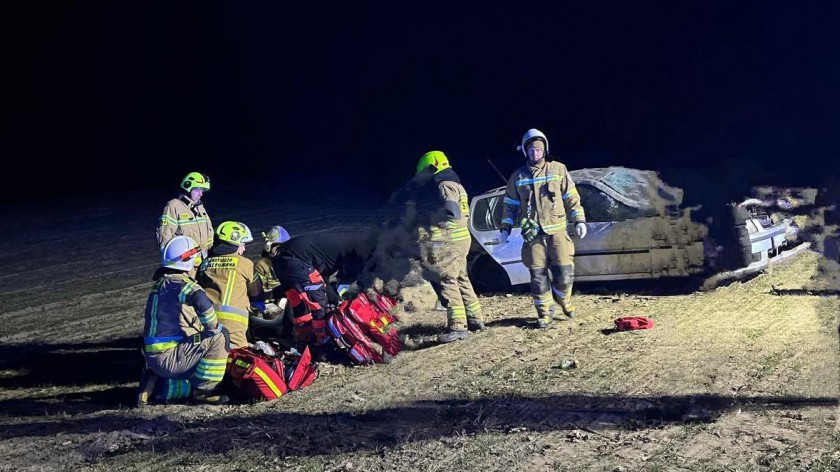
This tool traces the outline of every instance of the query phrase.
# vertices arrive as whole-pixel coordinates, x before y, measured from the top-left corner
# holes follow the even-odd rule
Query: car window
[[[594,187],[586,184],[578,184],[577,187],[586,216],[587,221],[594,222],[619,221],[637,218],[653,216],[654,210],[648,212],[631,207],[618,201]]]
[[[503,203],[503,194],[496,195],[477,199],[475,205],[472,215],[472,226],[478,231],[482,231],[497,230],[501,228],[501,224]]]

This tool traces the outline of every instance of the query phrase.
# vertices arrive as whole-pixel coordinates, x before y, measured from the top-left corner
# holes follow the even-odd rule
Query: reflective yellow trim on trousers
[[[546,293],[535,296],[532,295],[533,299],[534,305],[549,306],[553,306],[554,302],[551,292],[546,292]]]
[[[466,310],[467,313],[470,314],[476,313],[482,310],[479,302],[477,301],[467,305]]]
[[[466,311],[463,306],[458,306],[454,307],[448,307],[447,311],[450,319],[454,321],[461,321],[466,322],[467,318]]]

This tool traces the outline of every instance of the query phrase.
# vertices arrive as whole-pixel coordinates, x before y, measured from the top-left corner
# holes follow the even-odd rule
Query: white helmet
[[[162,266],[165,268],[172,268],[184,271],[190,271],[195,265],[195,259],[201,255],[201,249],[194,240],[186,236],[176,236],[169,241],[164,247],[162,257]]]
[[[521,143],[517,148],[519,150],[527,157],[527,152],[526,145],[531,141],[538,139],[542,140],[545,144],[545,153],[548,154],[549,152],[549,143],[547,138],[544,133],[534,128],[528,130],[522,138]]]
[[[268,233],[261,233],[265,239],[265,251],[270,251],[272,246],[272,245],[282,243],[290,239],[290,233],[281,226],[273,226]]]

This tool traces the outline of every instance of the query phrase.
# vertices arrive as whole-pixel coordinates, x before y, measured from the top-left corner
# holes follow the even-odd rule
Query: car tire
[[[468,274],[475,290],[480,293],[497,292],[510,292],[512,288],[508,275],[498,262],[497,262],[490,256],[486,254],[482,254],[470,260],[468,267]]]

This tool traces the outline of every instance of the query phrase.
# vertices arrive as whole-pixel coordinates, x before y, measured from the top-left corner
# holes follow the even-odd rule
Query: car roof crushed
[[[655,210],[659,215],[679,206],[683,199],[683,190],[669,185],[663,182],[655,171],[636,169],[618,166],[602,168],[587,168],[569,171],[576,184],[587,184],[593,186],[618,201],[628,206],[642,210]]]

